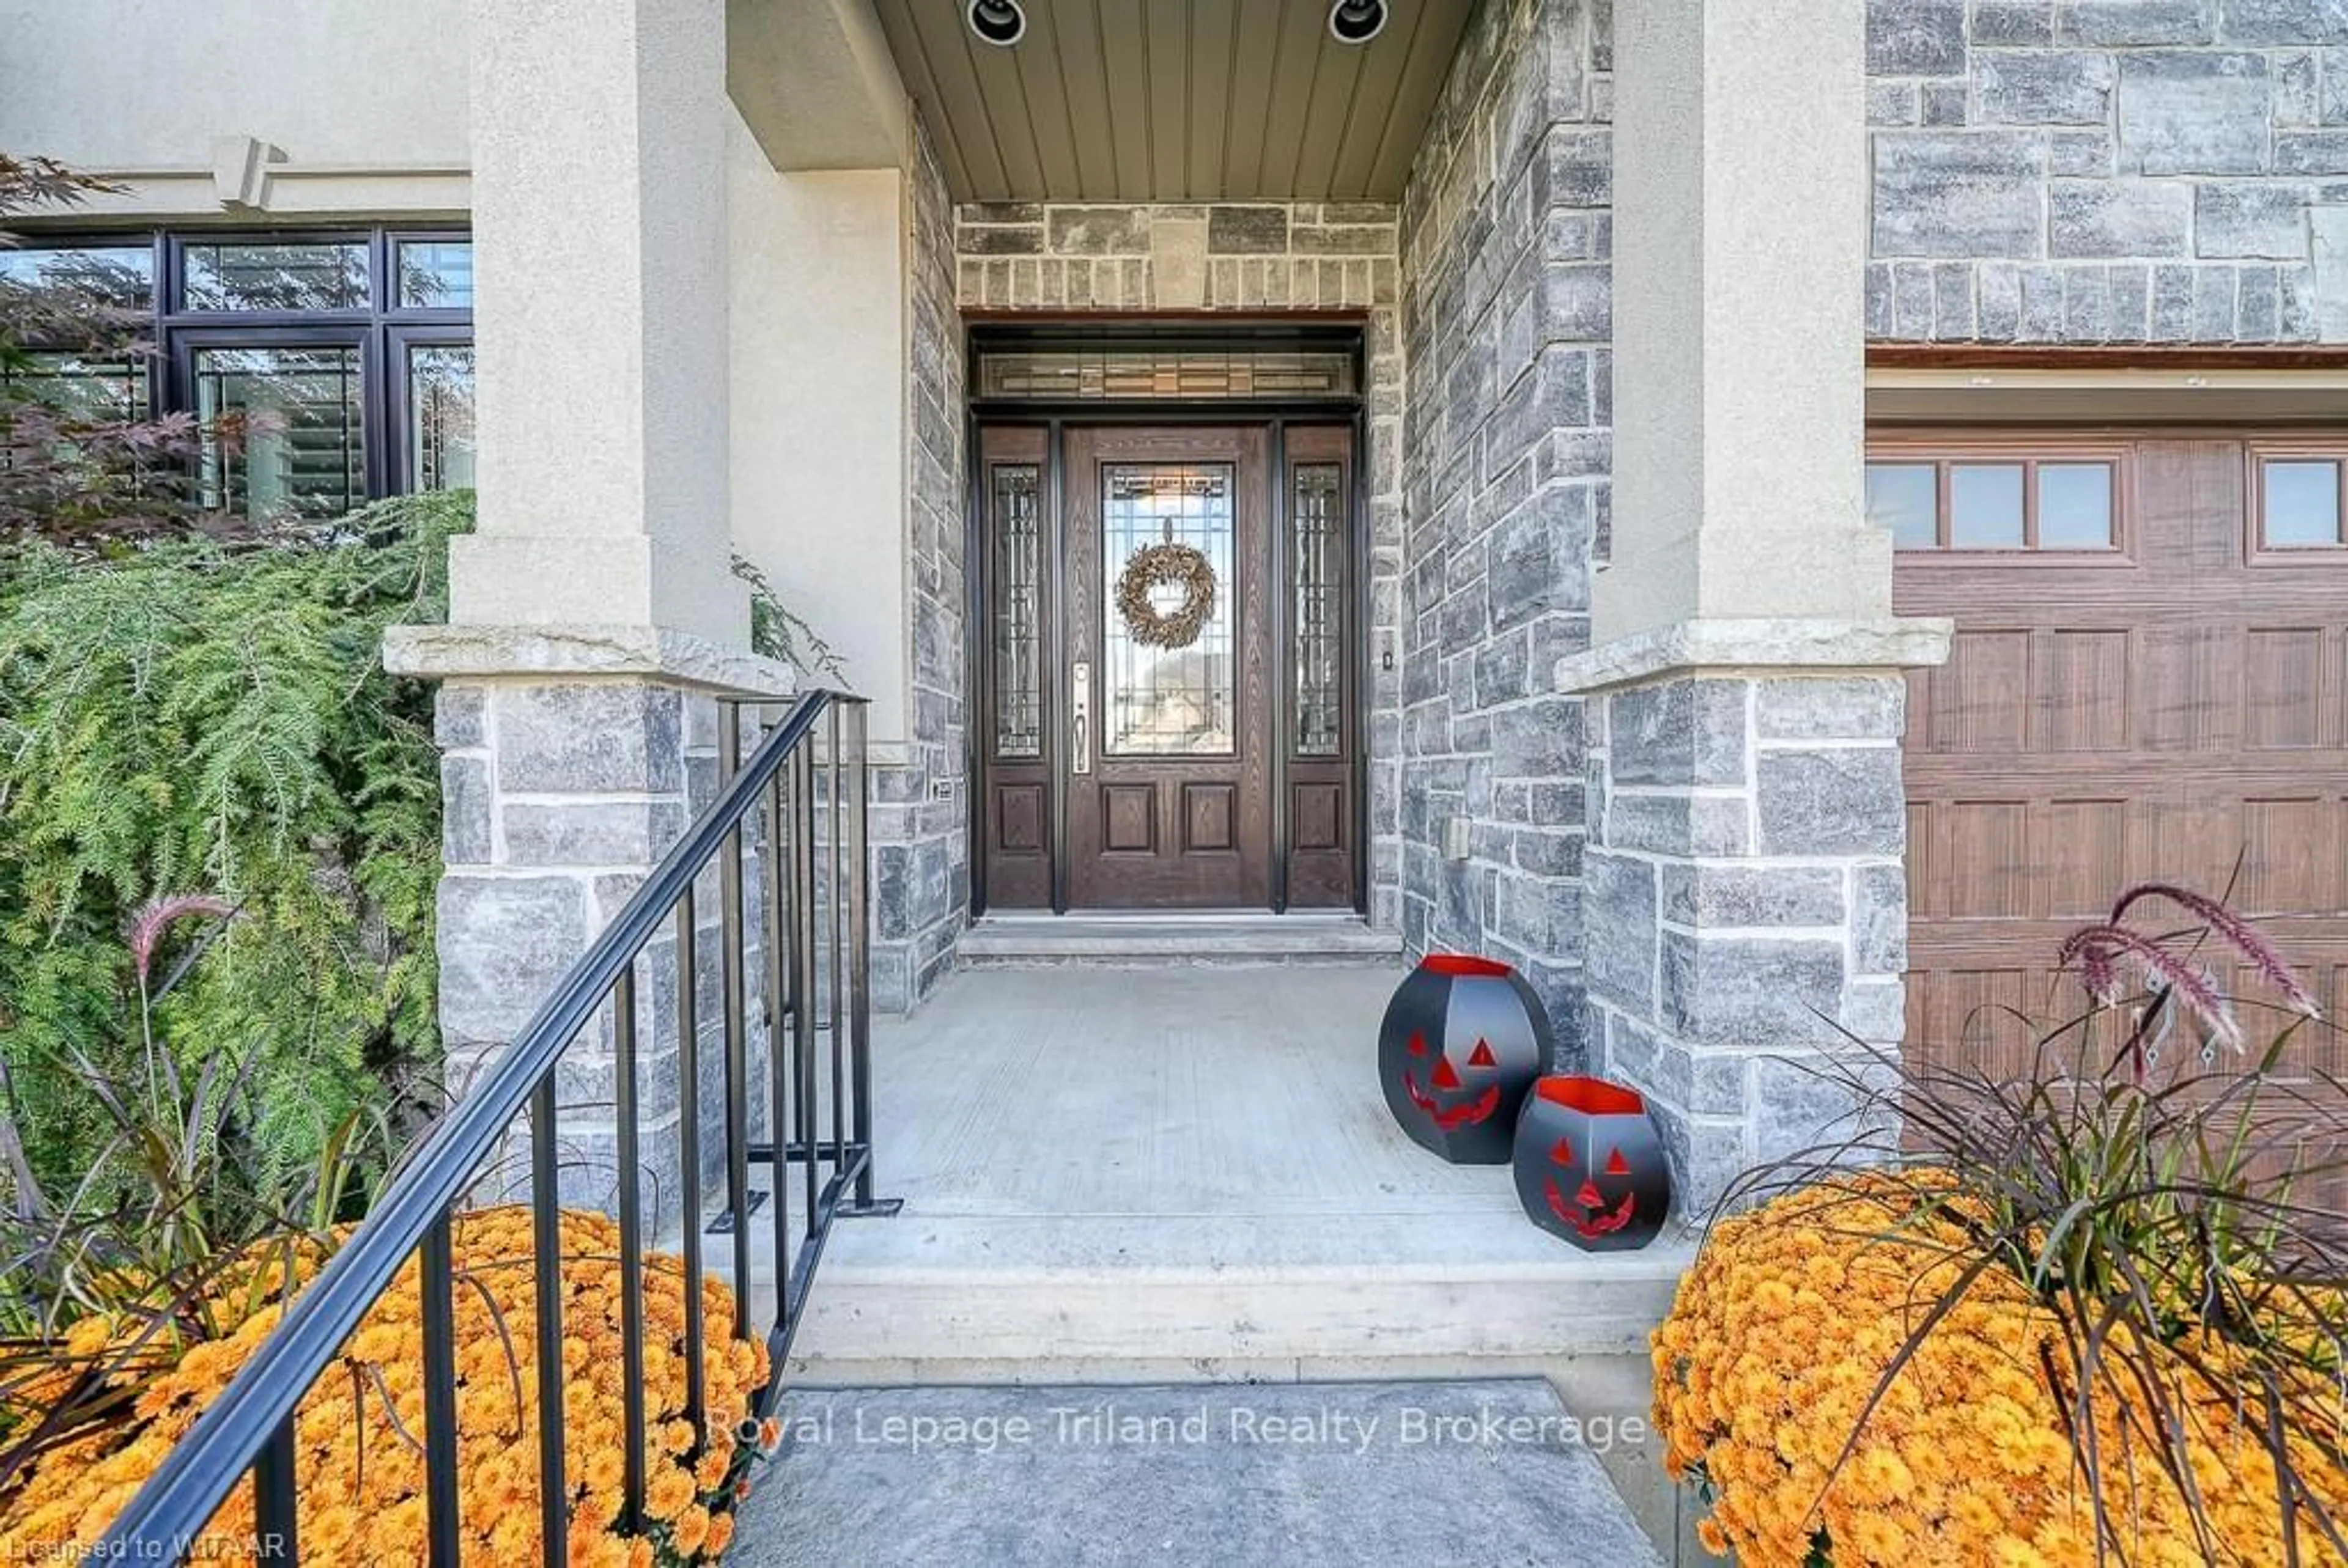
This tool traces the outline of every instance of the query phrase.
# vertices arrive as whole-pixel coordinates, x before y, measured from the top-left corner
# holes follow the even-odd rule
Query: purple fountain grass
[[[2137,958],[2153,982],[2168,988],[2220,1043],[2232,1050],[2241,1045],[2240,1028],[2218,989],[2208,977],[2153,938],[2123,925],[2106,924],[2087,927],[2070,937],[2057,952],[2058,968],[2077,968],[2093,997],[2106,1005],[2118,1000],[2118,961],[2123,956]]]
[[[2220,901],[2169,883],[2147,882],[2127,890],[2114,906],[2109,923],[2116,927],[2132,907],[2147,898],[2163,898],[2180,906],[2207,925],[2296,1009],[2312,1020],[2322,1017],[2319,1004],[2275,948],[2242,917]]]
[[[2340,1112],[2348,1086],[2323,1063],[2335,1043],[2309,991],[2271,947],[2225,905],[2167,883],[2147,882],[2061,946],[2054,967],[2083,980],[2095,1000],[2082,1014],[2050,1020],[2010,1013],[2037,1035],[2026,1065],[1986,1037],[1930,1056],[1863,1047],[1828,1057],[1818,1069],[1856,1108],[1810,1147],[1756,1166],[1737,1179],[1718,1213],[1787,1190],[1850,1181],[1853,1161],[1914,1172],[1917,1223],[1895,1222],[1881,1235],[1931,1238],[1894,1350],[1828,1472],[1838,1472],[1918,1348],[1992,1271],[2019,1281],[2044,1317],[2040,1371],[2064,1409],[2096,1563],[2134,1563],[2139,1532],[2131,1514],[2148,1487],[2168,1492],[2189,1526],[2195,1562],[2252,1562],[2229,1547],[2236,1520],[2214,1512],[2200,1481],[2211,1441],[2267,1469],[2282,1551],[2256,1557],[2279,1568],[2348,1561],[2348,1509],[2319,1482],[2348,1459],[2343,1364],[2348,1350],[2348,1235],[2337,1191],[2348,1170]],[[2238,1023],[2203,949],[2212,931],[2304,1016]],[[2181,1017],[2238,1051],[2255,1030],[2248,1059],[2220,1063],[2212,1049],[2152,1074],[2162,1032]],[[2146,929],[2143,904],[2163,898],[2199,917],[2177,930]],[[2100,1405],[2122,1416],[2123,1440],[2106,1441],[2094,1417]],[[2222,1405],[2233,1413],[2222,1440],[2207,1417]],[[2127,995],[2138,967],[2149,994]],[[2307,1059],[2285,1061],[2295,1041]]]
[[[128,936],[137,977],[143,991],[149,980],[154,954],[166,929],[180,918],[197,916],[227,918],[234,914],[235,907],[228,900],[214,895],[188,894],[151,899],[136,913]]]

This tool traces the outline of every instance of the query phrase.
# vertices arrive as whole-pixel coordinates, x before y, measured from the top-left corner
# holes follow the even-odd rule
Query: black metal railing
[[[699,1426],[705,1349],[699,1065],[705,1015],[698,990],[696,886],[716,863],[721,968],[724,1174],[736,1305],[731,1337],[754,1339],[750,1164],[773,1163],[774,1310],[763,1328],[772,1368],[754,1412],[768,1415],[834,1220],[895,1210],[874,1197],[870,1036],[866,717],[861,698],[819,691],[798,698],[740,764],[743,702],[721,705],[718,794],[509,1045],[398,1167],[369,1213],[84,1559],[90,1563],[184,1562],[219,1507],[249,1473],[256,1492],[254,1555],[265,1562],[298,1562],[296,1410],[411,1255],[419,1257],[429,1563],[457,1568],[460,1548],[451,1215],[474,1199],[517,1118],[527,1113],[535,1303],[542,1553],[550,1566],[567,1563],[557,1063],[610,1008],[623,1370],[624,1527],[645,1518],[644,1215],[639,1117],[637,969],[664,927],[673,928],[687,1419]],[[760,978],[768,1138],[751,1141],[753,913]],[[749,866],[757,868],[757,903],[746,909]]]

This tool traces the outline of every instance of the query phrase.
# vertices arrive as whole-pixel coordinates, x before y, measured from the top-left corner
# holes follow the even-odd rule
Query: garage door
[[[1958,630],[1947,665],[1912,676],[1906,754],[1911,897],[1909,1050],[2020,1068],[2028,1037],[2002,1009],[2066,1018],[2081,1005],[2077,987],[2049,973],[2056,945],[2132,883],[2160,878],[2232,896],[2301,967],[2333,1017],[2348,1016],[2348,545],[2343,545],[2343,439],[2229,435],[1981,436],[1880,435],[1869,444],[1869,505],[1897,538],[1896,604],[1900,614],[1952,616]],[[2310,1033],[2299,1061],[2348,1073],[2337,1035]],[[2260,997],[2248,976],[2228,974],[2237,996]]]

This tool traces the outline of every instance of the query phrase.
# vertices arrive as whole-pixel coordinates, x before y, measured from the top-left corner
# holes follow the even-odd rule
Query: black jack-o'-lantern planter
[[[1416,1143],[1451,1163],[1503,1164],[1510,1158],[1511,1132],[1520,1102],[1550,1058],[1550,1024],[1537,995],[1509,965],[1478,957],[1437,954],[1428,956],[1397,989],[1385,1013],[1379,1037],[1379,1071],[1387,1103],[1403,1130]]]
[[[1588,1251],[1632,1250],[1643,1246],[1660,1234],[1671,1204],[1668,1163],[1642,1097],[1632,1090],[1595,1078],[1551,1075],[1540,1080],[1523,1102],[1515,1131],[1514,1177],[1520,1202],[1534,1224]]]

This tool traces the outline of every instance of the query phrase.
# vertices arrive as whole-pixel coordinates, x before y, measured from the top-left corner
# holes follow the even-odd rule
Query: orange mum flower
[[[680,1553],[689,1556],[696,1554],[706,1542],[712,1517],[704,1508],[695,1505],[685,1510],[676,1519],[672,1528],[671,1541]]]
[[[1834,1568],[1907,1568],[1917,1562],[2092,1565],[2096,1560],[2092,1502],[2079,1494],[2076,1455],[2044,1368],[2073,1365],[2063,1339],[2018,1277],[1992,1271],[1972,1283],[1875,1401],[1878,1385],[1926,1304],[1952,1283],[1963,1240],[1952,1221],[1918,1214],[1921,1173],[1866,1175],[1791,1194],[1716,1225],[1652,1340],[1656,1421],[1671,1475],[1709,1484],[1714,1508],[1697,1526],[1701,1544],[1752,1568],[1801,1568],[1823,1533]],[[2232,1435],[2236,1414],[2223,1397],[2180,1408],[2195,1426],[2194,1476],[2205,1517],[2235,1562],[2284,1562],[2273,1462],[2260,1447]],[[2174,1486],[2139,1484],[2110,1503],[2127,1561],[2189,1567],[2203,1561],[2191,1512]],[[2142,1417],[2119,1395],[2098,1388],[2091,1414],[2106,1462],[2116,1475],[2150,1474],[2158,1461],[2144,1448]],[[2293,1447],[2300,1480],[2338,1517],[2348,1511],[2348,1474],[2323,1444],[2329,1431]],[[2342,1568],[2348,1561],[2302,1525],[2300,1561]],[[1829,1483],[1827,1478],[1856,1429],[1860,1438]],[[2339,1417],[2348,1421],[2348,1391],[2340,1392]]]
[[[673,1460],[693,1451],[698,1434],[684,1420],[661,1420],[649,1436],[647,1504],[675,1551],[664,1560],[653,1539],[617,1532],[624,1475],[623,1382],[606,1372],[621,1361],[617,1224],[602,1214],[562,1216],[565,1389],[560,1412],[566,1434],[566,1484],[572,1501],[569,1561],[584,1568],[645,1568],[715,1556],[731,1537],[731,1521],[695,1505],[697,1473],[713,1474],[707,1491],[755,1451],[722,1430],[693,1470]],[[319,1379],[296,1413],[304,1563],[333,1568],[424,1560],[428,1517],[423,1463],[411,1440],[422,1435],[421,1303],[417,1266],[410,1262],[344,1348],[344,1364]],[[459,1214],[453,1228],[459,1441],[466,1461],[459,1486],[460,1538],[465,1562],[528,1563],[539,1557],[538,1393],[531,1229],[527,1211],[509,1207]],[[173,1359],[119,1424],[45,1453],[0,1500],[0,1562],[68,1560],[92,1542],[261,1344],[283,1313],[248,1270],[228,1269],[208,1313],[221,1337],[191,1347],[160,1347]],[[682,1278],[676,1260],[654,1255],[645,1270],[647,1363],[668,1372],[651,1396],[656,1416],[684,1408]],[[763,1344],[714,1353],[699,1394],[705,1409],[736,1411],[767,1372]],[[238,1488],[190,1551],[191,1559],[230,1559],[248,1552],[254,1521],[250,1488]],[[60,1347],[84,1357],[101,1354],[139,1327],[90,1318],[68,1330]],[[731,1322],[733,1298],[714,1280],[705,1294],[712,1326]],[[296,1281],[314,1276],[323,1255],[294,1259]]]

